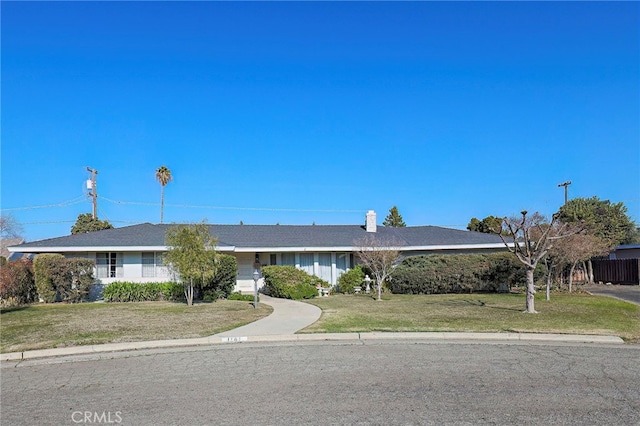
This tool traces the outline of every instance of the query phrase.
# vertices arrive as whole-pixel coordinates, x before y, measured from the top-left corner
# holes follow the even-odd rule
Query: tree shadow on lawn
[[[16,307],[12,307],[4,308],[0,309],[0,315],[3,314],[7,313],[16,312],[29,308],[29,306],[20,306]]]

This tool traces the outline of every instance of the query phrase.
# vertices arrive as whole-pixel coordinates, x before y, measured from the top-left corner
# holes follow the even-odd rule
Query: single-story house
[[[640,258],[640,244],[630,244],[626,245],[621,245],[614,248],[609,255],[609,259],[613,260],[620,259],[635,259]]]
[[[24,238],[0,238],[0,255],[6,259],[11,261],[20,259],[26,256],[22,253],[16,252],[9,252],[8,247],[21,244],[24,242]]]
[[[267,265],[291,265],[322,278],[332,285],[336,285],[340,275],[355,265],[359,248],[357,242],[368,236],[374,236],[379,241],[393,241],[403,257],[433,253],[452,253],[493,252],[505,249],[503,242],[495,235],[431,226],[413,226],[396,228],[377,226],[375,211],[368,211],[364,225],[208,225],[212,236],[217,238],[216,251],[236,256],[238,264],[236,291],[253,292],[253,271]],[[29,253],[59,253],[69,257],[83,257],[95,260],[97,285],[107,285],[116,281],[146,282],[163,281],[173,279],[171,272],[163,262],[163,254],[167,249],[164,238],[171,224],[144,224],[130,226],[31,242],[11,247],[10,251]]]

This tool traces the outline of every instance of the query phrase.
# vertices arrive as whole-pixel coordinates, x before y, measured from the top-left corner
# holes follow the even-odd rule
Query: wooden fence
[[[594,279],[595,282],[609,282],[615,284],[640,284],[640,259],[636,258],[634,259],[615,259],[617,260],[604,259],[592,260]]]

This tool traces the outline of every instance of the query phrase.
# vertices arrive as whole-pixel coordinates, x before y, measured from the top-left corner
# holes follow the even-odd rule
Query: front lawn
[[[457,294],[453,295],[385,295],[383,301],[376,301],[368,295],[338,295],[306,301],[321,308],[323,312],[319,321],[303,330],[304,333],[326,333],[388,331],[419,332],[438,331],[481,332],[519,332],[616,335],[630,342],[640,342],[640,306],[612,298],[579,294],[570,295],[566,294],[552,295],[550,302],[545,300],[543,294],[538,295],[535,304],[538,314],[524,314],[525,302],[524,295],[508,294]]]
[[[235,328],[269,315],[272,311],[271,307],[261,303],[256,310],[249,302],[220,300],[214,303],[202,303],[189,307],[183,303],[158,302],[121,303],[45,304],[16,308],[4,309],[0,311],[0,353],[60,347],[120,342],[204,337]]]

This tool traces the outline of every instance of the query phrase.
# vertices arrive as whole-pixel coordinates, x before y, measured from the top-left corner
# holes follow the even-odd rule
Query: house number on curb
[[[247,337],[222,337],[222,342],[240,342],[247,341]]]

